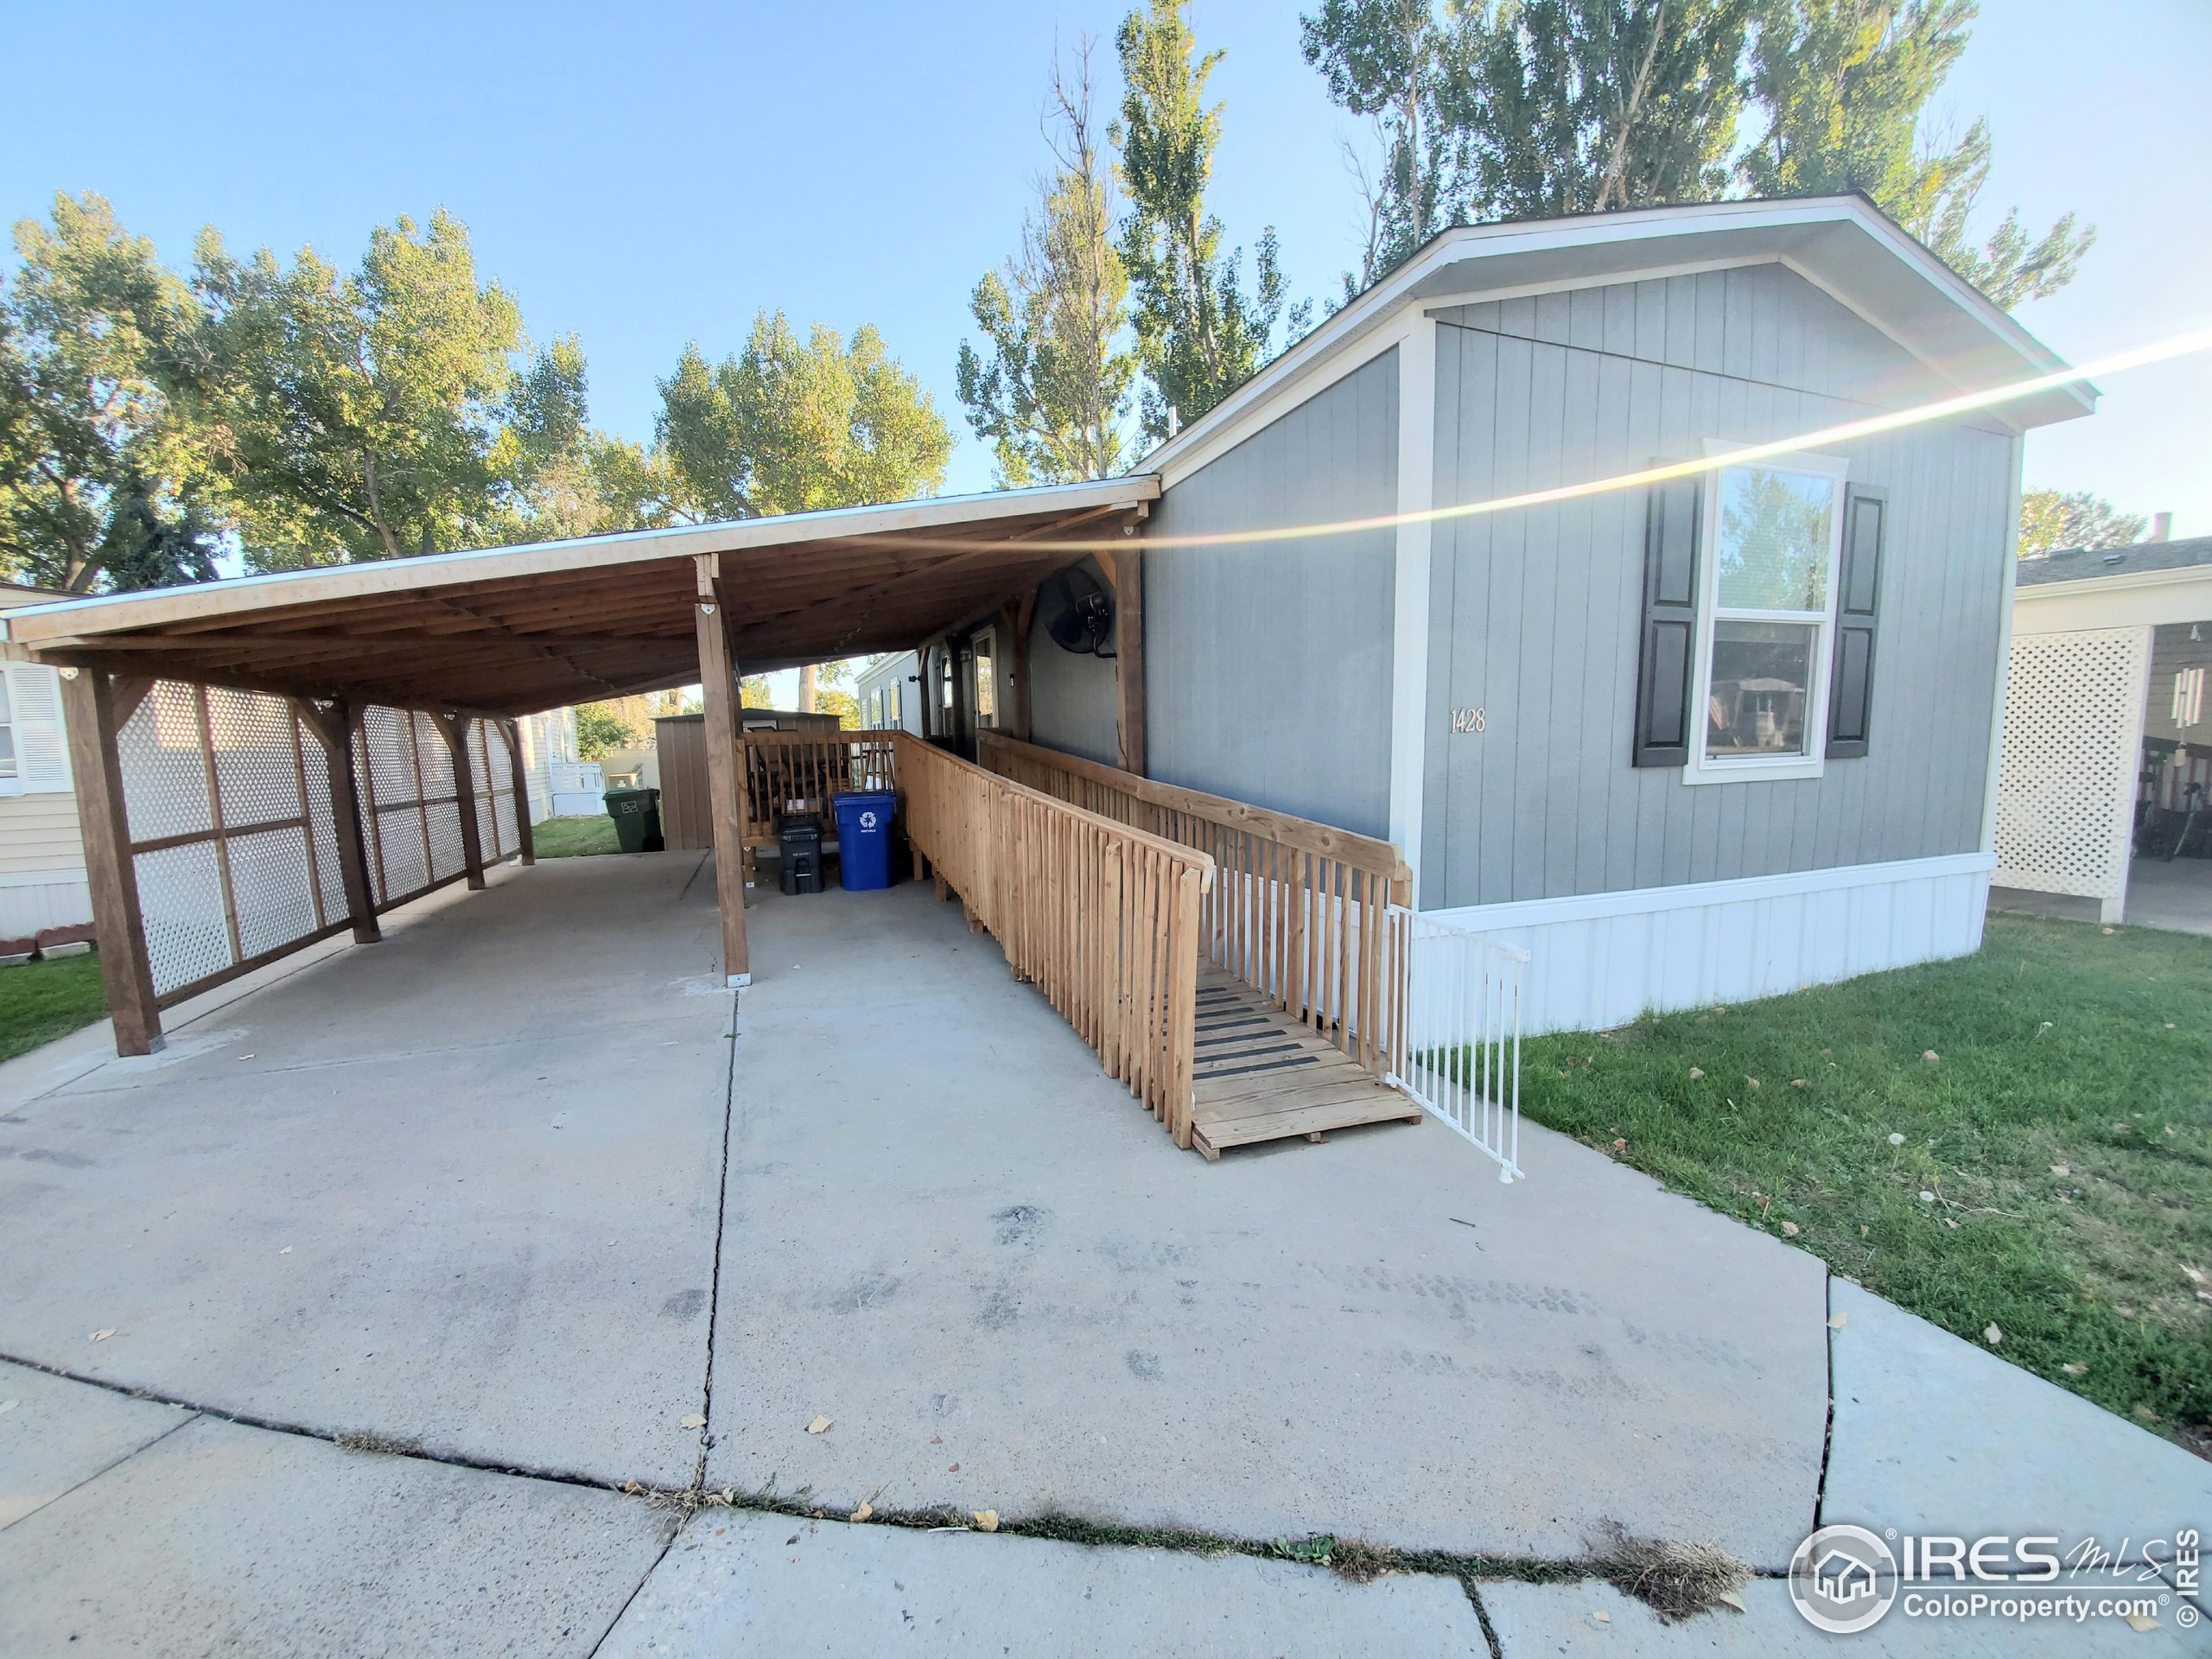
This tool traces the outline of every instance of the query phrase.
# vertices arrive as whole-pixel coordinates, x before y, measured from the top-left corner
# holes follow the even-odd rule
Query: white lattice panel
[[[420,807],[411,805],[379,810],[376,816],[382,853],[383,880],[379,902],[388,904],[416,894],[430,885]]]
[[[201,841],[136,855],[135,866],[154,989],[159,996],[228,969],[234,962],[225,912],[215,843]]]
[[[293,718],[288,706],[280,697],[213,686],[207,690],[209,728],[226,826],[251,826],[302,816],[292,740]]]
[[[118,734],[117,748],[124,783],[125,812],[130,838],[137,842],[207,830],[211,823],[196,694],[194,686],[173,681],[158,681]]]
[[[315,931],[316,925],[303,830],[295,828],[230,837],[226,846],[244,955],[257,957]]]
[[[1998,885],[2117,901],[2125,894],[2152,636],[2146,627],[2018,635],[2012,645],[1999,785],[1995,881]]]
[[[317,882],[321,889],[325,921],[345,919],[349,912],[329,791],[329,756],[322,745],[310,733],[302,732],[302,760],[307,783],[308,816],[312,830]]]

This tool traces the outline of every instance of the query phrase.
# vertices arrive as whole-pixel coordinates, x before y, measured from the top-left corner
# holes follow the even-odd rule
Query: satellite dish
[[[1050,577],[1040,588],[1039,601],[1046,629],[1057,645],[1075,654],[1098,654],[1111,628],[1114,614],[1113,600],[1096,580],[1081,567],[1071,567]]]

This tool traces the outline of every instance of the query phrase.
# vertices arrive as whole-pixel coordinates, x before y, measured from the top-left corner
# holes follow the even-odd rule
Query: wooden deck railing
[[[861,791],[890,790],[895,786],[895,760],[891,732],[867,730],[829,731],[753,731],[743,734],[746,779],[742,833],[747,847],[772,844],[779,811],[820,814],[831,834],[835,797]]]
[[[1035,983],[1100,1057],[1108,1073],[1126,1082],[1184,1148],[1191,1147],[1195,1009],[1203,913],[1216,876],[1209,855],[1059,799],[963,760],[912,735],[899,734],[895,770],[909,840],[919,859],[960,896],[971,918],[997,938],[1016,975]]]
[[[1062,753],[987,733],[978,745],[984,767],[1044,794],[1209,855],[1219,874],[1201,909],[1200,931],[1205,953],[1213,963],[1253,986],[1382,1080],[1390,1075],[1393,1020],[1388,1012],[1400,974],[1404,942],[1389,921],[1389,905],[1406,902],[1410,873],[1393,843],[1205,793],[1167,785]]]

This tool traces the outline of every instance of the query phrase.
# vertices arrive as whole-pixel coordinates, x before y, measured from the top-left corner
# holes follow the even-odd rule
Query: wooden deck
[[[1225,1148],[1371,1123],[1419,1121],[1422,1111],[1413,1101],[1377,1082],[1372,1074],[1323,1036],[1272,1004],[1254,988],[1206,963],[1199,975],[1193,1072],[1192,1143],[1210,1161]]]

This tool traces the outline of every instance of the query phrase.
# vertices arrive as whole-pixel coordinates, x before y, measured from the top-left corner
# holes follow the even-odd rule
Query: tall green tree
[[[1470,145],[1467,206],[1478,219],[1541,217],[1713,199],[1724,192],[1746,90],[1740,67],[1755,0],[1501,0],[1465,9],[1446,59],[1440,111]]]
[[[1266,360],[1274,325],[1285,316],[1287,293],[1272,226],[1256,242],[1254,286],[1247,292],[1240,271],[1242,249],[1222,254],[1223,226],[1205,208],[1205,197],[1222,130],[1222,104],[1205,102],[1206,83],[1224,54],[1217,51],[1198,57],[1186,15],[1188,0],[1151,0],[1149,10],[1128,14],[1116,37],[1125,91],[1120,118],[1108,131],[1120,152],[1119,174],[1129,203],[1119,248],[1132,283],[1138,357],[1149,382],[1141,393],[1142,428],[1154,440],[1205,413]],[[1289,332],[1302,328],[1307,308],[1301,305],[1288,315]]]
[[[1455,32],[1431,0],[1325,0],[1319,11],[1300,16],[1300,47],[1306,62],[1321,73],[1332,102],[1370,124],[1375,155],[1371,160],[1347,142],[1345,156],[1367,211],[1367,232],[1359,271],[1345,275],[1346,298],[1399,264],[1433,234],[1465,217],[1463,175],[1468,156],[1467,136],[1440,111],[1447,64],[1457,43]]]
[[[0,295],[0,566],[10,579],[77,592],[212,578],[216,532],[198,490],[197,468],[157,381],[161,361],[193,325],[193,299],[181,279],[161,264],[150,243],[124,231],[103,198],[57,194],[48,225],[26,219],[14,228],[20,266]]]
[[[1127,460],[1125,426],[1137,361],[1127,345],[1129,281],[1113,235],[1117,205],[1112,179],[1096,142],[1092,114],[1091,41],[1078,41],[1071,69],[1055,55],[1045,127],[1052,170],[1039,181],[1038,209],[1024,219],[1020,252],[1001,271],[986,274],[971,296],[971,312],[990,349],[987,359],[963,340],[957,365],[957,391],[976,435],[993,444],[1000,482],[1009,486],[1109,477],[1123,470]]]
[[[583,433],[586,365],[573,337],[531,352],[515,297],[495,282],[479,282],[466,226],[442,210],[422,226],[405,218],[375,230],[359,270],[344,275],[307,248],[288,267],[266,248],[241,261],[211,227],[199,237],[194,285],[206,312],[173,367],[172,391],[189,412],[253,567],[265,569],[399,556],[532,536],[531,493],[556,461],[575,450]]]
[[[1998,304],[2007,308],[2055,291],[2071,279],[2095,236],[2068,213],[2039,237],[2030,235],[2015,207],[1979,243],[1971,228],[1991,168],[1991,139],[1986,121],[1977,121],[1954,140],[1928,130],[1926,107],[1966,48],[1977,10],[1974,0],[1769,0],[1752,51],[1754,94],[1768,115],[1767,130],[1740,162],[1741,178],[1756,194],[1862,191]]]
[[[664,512],[689,520],[741,518],[892,501],[935,493],[942,484],[953,436],[918,380],[890,356],[875,328],[863,325],[847,340],[820,323],[803,342],[782,313],[757,315],[742,353],[711,366],[695,344],[687,346],[672,376],[659,383],[664,405],[657,423],[658,457],[643,460],[639,484],[662,493],[633,504],[640,513]]]
[[[2142,515],[2120,512],[2109,500],[2087,491],[2067,493],[2046,487],[2023,492],[2018,550],[2022,557],[2071,549],[2100,549],[2130,544],[2141,539],[2147,522]]]

